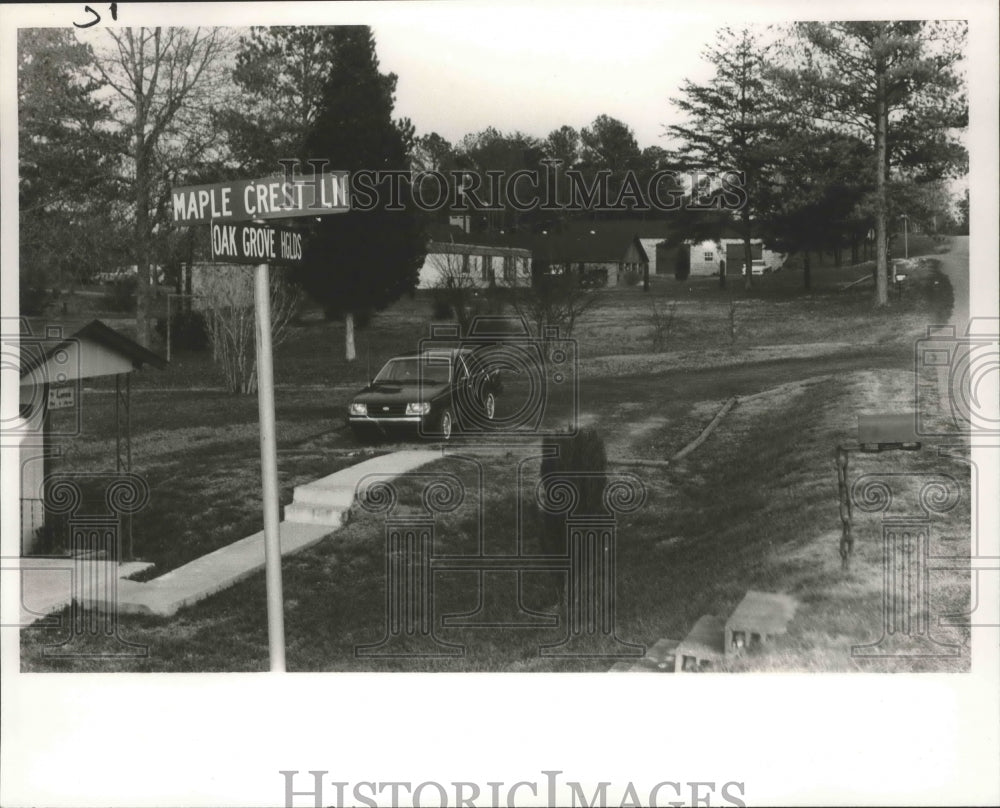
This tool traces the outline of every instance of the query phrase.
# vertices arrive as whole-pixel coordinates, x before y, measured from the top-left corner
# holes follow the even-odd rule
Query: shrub
[[[449,320],[452,316],[452,307],[447,290],[438,288],[432,290],[431,305],[432,319],[437,320]]]
[[[204,315],[197,311],[182,311],[171,315],[170,330],[171,348],[177,350],[201,351],[207,348],[209,341],[208,328]],[[164,343],[166,342],[166,318],[158,318],[156,322],[156,332]]]
[[[550,474],[554,475],[553,480],[558,480],[560,474],[578,475],[584,473],[584,477],[566,477],[577,491],[579,499],[573,511],[583,514],[604,514],[603,493],[606,480],[607,460],[605,444],[602,436],[596,429],[588,427],[580,430],[574,435],[549,438],[543,444],[547,452],[552,452],[553,456],[543,458],[541,472],[543,477]]]
[[[641,273],[634,271],[626,271],[622,277],[623,284],[628,287],[634,287],[641,281]]]
[[[22,284],[19,290],[19,308],[21,316],[38,316],[43,315],[51,304],[52,300],[52,296],[48,290],[42,287],[34,286],[24,286],[22,278]]]
[[[690,275],[690,247],[686,245],[681,245],[678,249],[675,261],[675,265],[674,269],[675,279],[681,281],[688,279]]]
[[[546,439],[542,444],[547,456],[542,459],[541,474],[543,479],[547,478],[548,485],[567,485],[575,491],[577,500],[570,512],[582,515],[607,515],[603,500],[606,481],[607,459],[605,445],[601,434],[594,428],[584,428],[574,435]],[[544,555],[559,555],[567,553],[566,538],[566,513],[552,512],[543,508],[540,513],[541,535],[540,544]],[[557,601],[562,598],[565,579],[561,573],[555,571],[550,578],[550,588]]]
[[[651,310],[648,321],[652,328],[650,336],[654,353],[665,349],[668,338],[673,328],[677,305],[676,301],[671,301],[668,305],[653,298],[651,305]]]
[[[135,310],[137,282],[135,277],[126,276],[115,280],[111,285],[110,290],[104,297],[104,303],[111,311],[122,312],[127,312]]]

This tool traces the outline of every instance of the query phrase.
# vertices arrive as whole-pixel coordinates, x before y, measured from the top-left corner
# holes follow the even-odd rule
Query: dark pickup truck
[[[476,358],[476,350],[469,348],[450,348],[399,356],[389,360],[368,385],[354,395],[348,407],[348,422],[356,435],[363,440],[410,433],[446,441],[466,424],[474,424],[479,431],[494,418],[497,396],[500,391],[498,373],[488,371]]]

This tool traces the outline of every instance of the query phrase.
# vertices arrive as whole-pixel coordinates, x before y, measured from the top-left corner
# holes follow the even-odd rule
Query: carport
[[[20,436],[21,556],[36,553],[45,524],[45,481],[53,458],[62,456],[65,443],[82,431],[82,380],[114,375],[115,473],[129,473],[132,468],[131,433],[131,374],[147,365],[160,369],[167,367],[165,360],[99,320],[95,319],[65,339],[60,327],[47,327],[44,338],[33,336],[24,324],[21,330],[20,409],[21,425]],[[126,527],[127,555],[131,557],[131,531]],[[53,410],[67,410],[58,417],[59,424],[54,427]],[[93,468],[86,471],[99,473],[102,469]]]

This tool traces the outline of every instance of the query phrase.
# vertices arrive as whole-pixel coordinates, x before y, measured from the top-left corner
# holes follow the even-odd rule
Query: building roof
[[[640,260],[648,262],[648,254],[639,237],[658,237],[654,234],[648,236],[644,233],[641,221],[619,220],[596,221],[577,221],[553,226],[529,236],[532,252],[537,258],[557,263],[568,262],[618,262],[623,260],[630,245],[634,245],[640,256]],[[663,229],[660,225],[649,224],[646,231]]]
[[[510,234],[488,231],[473,233],[468,233],[458,226],[436,222],[431,222],[427,228],[428,248],[432,246],[438,251],[449,251],[448,245],[454,245],[454,252],[463,251],[461,247],[471,247],[492,248],[508,252],[514,252],[529,256],[529,247],[523,239]]]
[[[687,655],[702,658],[724,658],[725,621],[721,618],[714,615],[703,615],[698,620],[687,636],[679,644],[675,650],[677,656]]]
[[[726,622],[726,630],[747,630],[769,635],[781,634],[786,631],[788,622],[793,618],[796,607],[796,601],[788,595],[760,592],[751,590],[747,592],[743,599]]]
[[[96,318],[65,339],[59,338],[53,341],[21,337],[21,384],[36,382],[39,378],[46,380],[65,380],[112,375],[127,369],[138,369],[147,364],[160,369],[167,366],[166,360],[135,342]],[[86,362],[80,350],[88,343],[95,344],[119,361],[114,365],[103,365],[99,362]]]

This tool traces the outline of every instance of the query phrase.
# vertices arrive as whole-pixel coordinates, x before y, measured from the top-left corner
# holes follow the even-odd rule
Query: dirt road
[[[953,236],[951,250],[947,253],[931,256],[940,262],[941,270],[948,278],[952,286],[954,297],[954,306],[950,322],[956,327],[956,333],[960,335],[965,333],[970,314],[970,283],[969,236]]]

